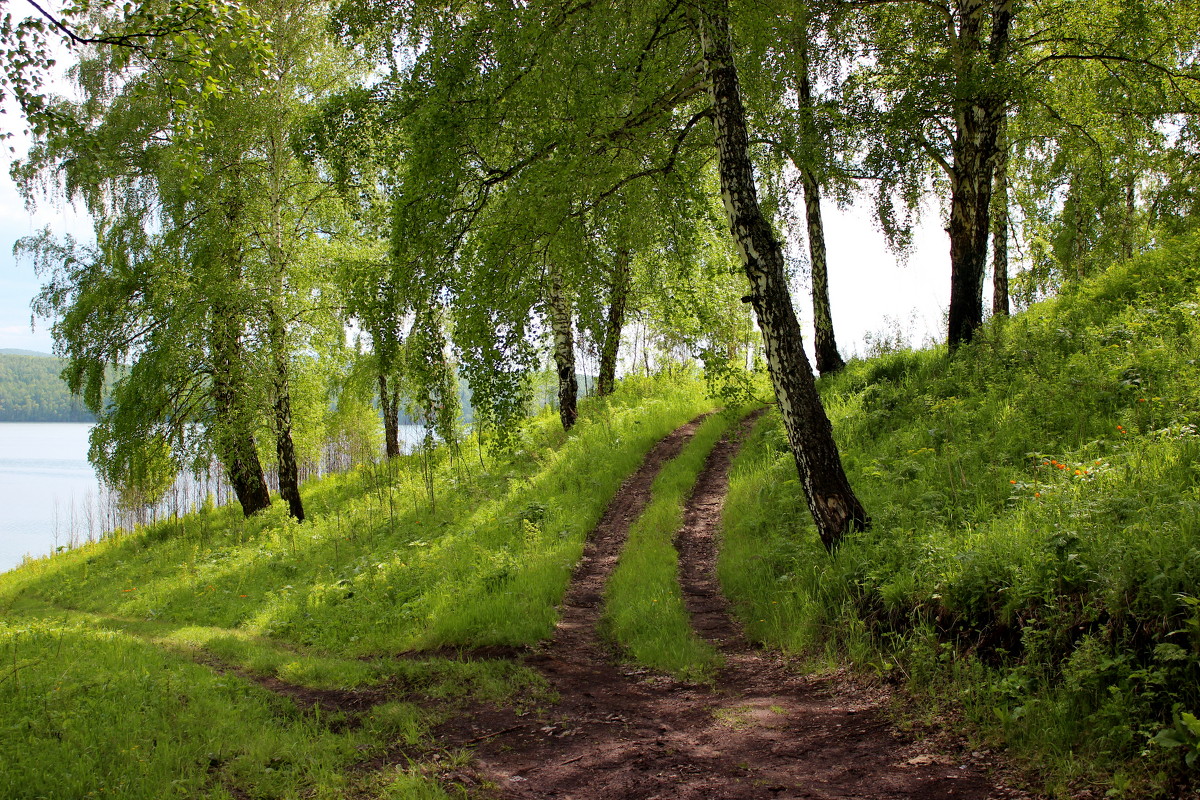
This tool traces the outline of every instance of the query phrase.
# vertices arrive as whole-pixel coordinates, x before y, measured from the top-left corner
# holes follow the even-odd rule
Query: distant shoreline
[[[79,397],[72,395],[62,377],[64,362],[53,356],[32,351],[0,349],[0,422],[31,423],[95,423],[95,417],[83,405]]]

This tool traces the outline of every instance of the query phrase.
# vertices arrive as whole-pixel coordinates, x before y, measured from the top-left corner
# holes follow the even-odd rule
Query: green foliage
[[[63,364],[60,360],[46,357],[0,353],[0,422],[92,422],[94,418],[77,398],[73,398],[61,376]]]
[[[1191,236],[1134,259],[1012,319],[993,319],[974,343],[951,358],[943,350],[895,352],[854,364],[822,386],[849,473],[875,523],[826,558],[807,532],[808,516],[792,484],[791,463],[777,420],[762,425],[737,463],[727,513],[721,579],[746,619],[748,632],[761,639],[814,654],[842,653],[885,674],[905,674],[912,689],[961,702],[975,722],[1038,762],[1053,787],[1065,792],[1077,776],[1108,779],[1115,786],[1168,786],[1181,778],[1194,743],[1187,716],[1200,708],[1200,629],[1195,588],[1200,582],[1200,485],[1195,466],[1200,455],[1200,346],[1200,239]]]

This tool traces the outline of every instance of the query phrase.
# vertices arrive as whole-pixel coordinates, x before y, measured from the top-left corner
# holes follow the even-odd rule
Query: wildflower
[[[1066,465],[1061,463],[1057,464],[1057,466],[1060,470],[1064,470],[1066,469]]]
[[[1016,485],[1014,484],[1018,483],[1014,480],[1010,480],[1010,484]]]
[[[246,598],[249,596],[245,594],[242,594],[238,596],[241,598]]]
[[[1096,460],[1095,463],[1097,465],[1099,465],[1103,462],[1100,460]]]
[[[1147,402],[1145,398],[1139,398],[1137,402],[1142,403],[1143,403]]]
[[[1041,497],[1041,493],[1039,492],[1035,492],[1034,495],[1034,497]]]
[[[1076,476],[1085,474],[1082,470],[1076,469],[1074,473]]]

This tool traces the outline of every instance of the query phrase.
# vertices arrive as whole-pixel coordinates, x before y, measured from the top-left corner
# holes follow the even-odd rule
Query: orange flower
[[[1018,483],[1014,480],[1010,480],[1010,484],[1016,485],[1014,484]]]
[[[1064,464],[1059,463],[1057,465],[1060,470],[1064,470],[1066,469],[1066,465]]]
[[[1039,492],[1035,492],[1034,496],[1037,497],[1041,497],[1041,493]]]

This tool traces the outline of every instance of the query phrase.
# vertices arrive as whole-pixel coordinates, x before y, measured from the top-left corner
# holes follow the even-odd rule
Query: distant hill
[[[41,353],[11,349],[0,350],[0,422],[93,422],[94,418],[79,401],[70,394],[60,374],[63,368],[62,360]]]
[[[31,356],[47,358],[54,358],[52,355],[44,352],[22,349],[4,348],[0,348],[0,355],[12,355]]]

